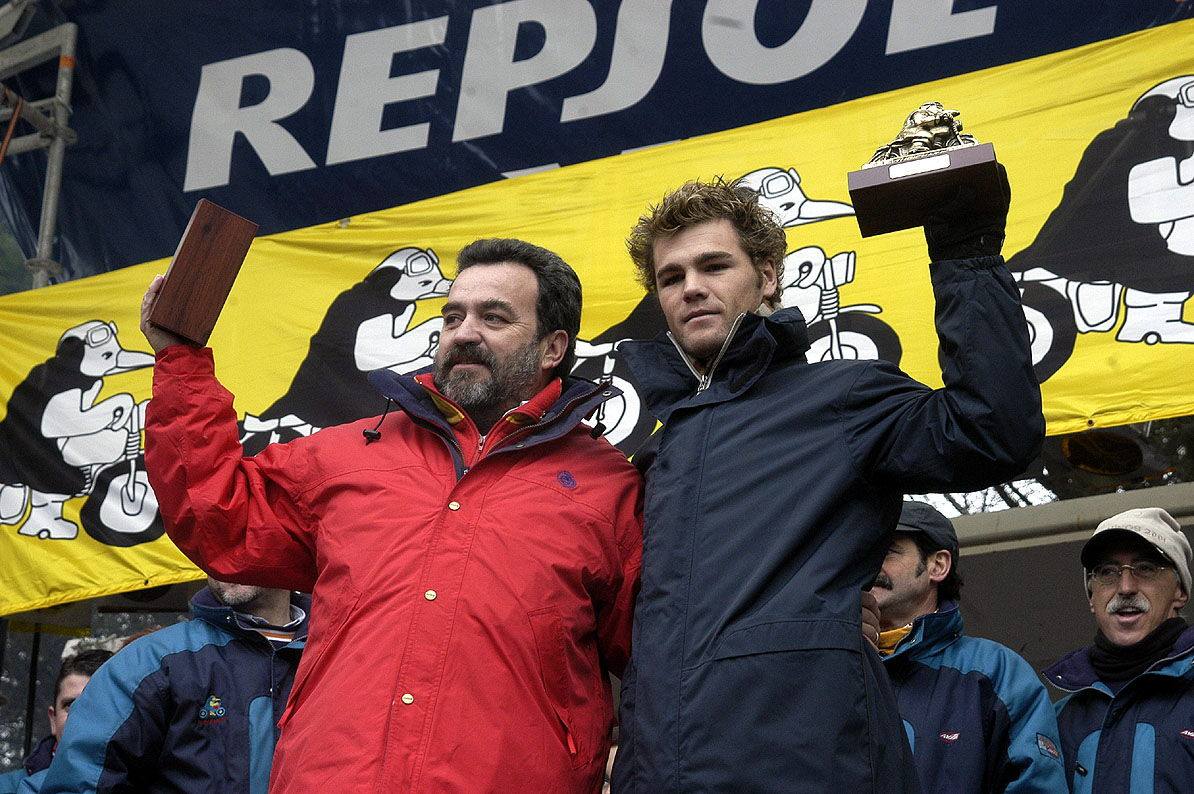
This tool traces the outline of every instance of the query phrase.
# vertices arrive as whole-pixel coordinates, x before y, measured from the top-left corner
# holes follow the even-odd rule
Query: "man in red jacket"
[[[223,580],[313,592],[310,637],[280,727],[271,791],[513,791],[594,792],[600,787],[612,719],[608,672],[621,674],[629,650],[631,613],[641,556],[640,482],[634,469],[618,451],[579,422],[616,390],[568,378],[580,316],[580,283],[572,269],[550,251],[517,240],[480,240],[461,250],[433,370],[405,376],[379,370],[370,380],[399,410],[242,456],[231,395],[216,382],[211,351],[189,346],[144,321],[161,284],[156,278],[143,303],[142,328],[157,354],[153,397],[148,410],[146,464],[171,538],[202,568]]]

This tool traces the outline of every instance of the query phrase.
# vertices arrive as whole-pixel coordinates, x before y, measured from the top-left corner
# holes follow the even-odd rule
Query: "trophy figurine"
[[[940,102],[926,102],[911,113],[897,136],[891,143],[879,148],[869,162],[859,170],[848,173],[848,188],[862,236],[866,237],[924,225],[933,211],[949,200],[964,186],[975,191],[975,208],[982,208],[986,199],[994,206],[1001,193],[994,149],[991,144],[979,144],[973,136],[963,133],[958,111],[946,109]]]

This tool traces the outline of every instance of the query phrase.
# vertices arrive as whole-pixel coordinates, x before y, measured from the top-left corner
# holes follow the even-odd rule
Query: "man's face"
[[[904,533],[897,533],[889,547],[880,571],[871,590],[878,600],[882,625],[884,629],[905,625],[921,615],[933,611],[937,605],[935,588],[949,572],[949,552],[935,552],[926,559],[922,557],[920,550],[913,539]]]
[[[91,676],[76,674],[69,674],[60,682],[53,706],[48,707],[48,715],[52,734],[56,740],[60,740],[72,705],[77,699],[89,681]]]
[[[1136,565],[1144,561],[1167,566],[1151,581],[1143,581],[1131,571],[1121,570],[1117,582],[1109,585],[1102,584],[1096,579],[1091,580],[1090,606],[1099,628],[1105,637],[1116,645],[1125,646],[1139,642],[1166,620],[1177,615],[1177,611],[1184,606],[1188,598],[1181,588],[1176,571],[1160,554],[1128,541],[1111,546],[1099,558],[1091,570],[1096,570],[1102,565]]]
[[[444,323],[435,361],[434,381],[442,393],[466,410],[489,411],[499,407],[504,410],[534,396],[549,380],[551,372],[563,357],[567,343],[567,334],[558,330],[538,340],[537,308],[538,285],[534,272],[521,264],[507,263],[474,265],[460,273],[453,283],[442,311]]]
[[[743,249],[736,230],[728,219],[706,221],[655,241],[653,248],[656,288],[661,307],[673,336],[686,353],[703,364],[711,360],[721,348],[735,319],[741,314],[756,311],[766,296],[773,294],[777,286],[774,265],[768,261],[757,269]]]
[[[236,609],[252,603],[264,592],[265,588],[224,582],[208,577],[208,587],[216,597],[223,605]]]

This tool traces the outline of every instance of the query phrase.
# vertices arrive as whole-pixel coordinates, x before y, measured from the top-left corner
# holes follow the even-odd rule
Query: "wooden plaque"
[[[228,296],[257,230],[257,225],[206,199],[200,199],[183,234],[155,302],[150,311],[149,322],[158,327],[171,332],[198,346],[205,346]]]
[[[924,225],[930,214],[952,195],[961,184],[970,183],[976,191],[975,209],[998,209],[1002,193],[993,144],[987,143],[971,146],[946,148],[897,163],[874,166],[848,173],[848,189],[862,236],[866,237]]]

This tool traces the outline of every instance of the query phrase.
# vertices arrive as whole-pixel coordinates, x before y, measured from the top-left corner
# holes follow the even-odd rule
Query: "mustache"
[[[492,353],[479,347],[475,344],[453,346],[447,353],[443,362],[443,368],[446,370],[458,364],[480,364],[486,366],[492,370],[496,365],[496,359]]]
[[[890,578],[886,575],[880,572],[876,577],[872,585],[872,588],[880,588],[889,590],[893,590],[893,584]]]
[[[1105,609],[1108,614],[1119,614],[1125,612],[1135,612],[1146,613],[1150,611],[1151,605],[1147,598],[1142,594],[1136,593],[1126,596],[1117,593],[1107,604]]]

